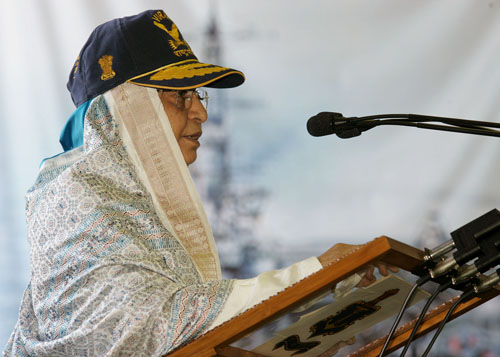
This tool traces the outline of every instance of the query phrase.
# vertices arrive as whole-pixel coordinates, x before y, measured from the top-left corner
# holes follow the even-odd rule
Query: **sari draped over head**
[[[233,280],[221,280],[221,271],[213,237],[202,206],[156,90],[125,83],[92,100],[86,113],[83,145],[44,162],[36,182],[27,195],[27,219],[31,261],[31,278],[23,299],[17,324],[7,346],[6,355],[66,356],[93,355],[162,355],[206,331],[220,311],[233,285]]]
[[[64,129],[66,133],[74,136],[62,145],[68,149],[83,141],[81,146],[44,161],[37,179],[26,198],[26,211],[31,263],[31,278],[22,300],[18,320],[3,356],[156,356],[165,354],[197,337],[321,268],[319,261],[314,256],[281,270],[265,272],[252,279],[223,280],[213,236],[201,203],[161,102],[156,90],[125,83],[97,97],[75,112],[72,123]],[[79,137],[81,118],[85,111],[83,140]]]

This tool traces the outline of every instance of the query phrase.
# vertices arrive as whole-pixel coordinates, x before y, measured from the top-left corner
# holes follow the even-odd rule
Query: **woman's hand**
[[[359,287],[366,287],[370,285],[376,281],[376,277],[374,273],[376,267],[381,275],[385,276],[389,275],[389,272],[395,273],[400,270],[396,267],[392,266],[382,262],[378,262],[373,265],[369,265],[366,269],[360,281],[356,286]]]
[[[360,247],[360,245],[354,245],[341,243],[337,243],[324,253],[318,257],[318,259],[324,268],[343,257],[351,253]],[[381,275],[386,276],[391,272],[395,273],[400,270],[396,267],[392,266],[382,262],[378,262],[370,265],[366,268],[360,282],[355,286],[360,287],[365,287],[370,285],[376,281],[375,272],[375,268],[377,268]]]

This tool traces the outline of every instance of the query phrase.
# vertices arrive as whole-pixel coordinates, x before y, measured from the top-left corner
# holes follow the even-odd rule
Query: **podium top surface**
[[[382,236],[360,246],[352,252],[304,279],[291,286],[203,335],[192,342],[168,354],[167,356],[217,356],[215,348],[226,346],[243,336],[270,321],[299,306],[303,303],[320,295],[329,290],[337,283],[368,265],[380,261],[410,271],[422,263],[424,252],[418,249],[388,237]]]

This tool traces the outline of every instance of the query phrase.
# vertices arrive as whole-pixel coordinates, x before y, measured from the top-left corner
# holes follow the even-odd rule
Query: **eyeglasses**
[[[194,90],[178,90],[158,89],[158,93],[164,93],[175,94],[175,104],[178,109],[187,109],[185,110],[191,109],[193,96],[196,95],[202,104],[206,111],[208,108],[208,101],[209,97],[207,91],[204,89],[198,88]]]

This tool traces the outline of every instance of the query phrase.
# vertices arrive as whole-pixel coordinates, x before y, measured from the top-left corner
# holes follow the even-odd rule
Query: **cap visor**
[[[191,60],[161,68],[152,72],[140,75],[129,80],[129,82],[140,85],[145,86],[164,89],[190,89],[204,86],[208,87],[223,88],[230,88],[238,86],[244,82],[245,78],[242,72],[233,69],[210,64],[202,63],[195,60]]]

